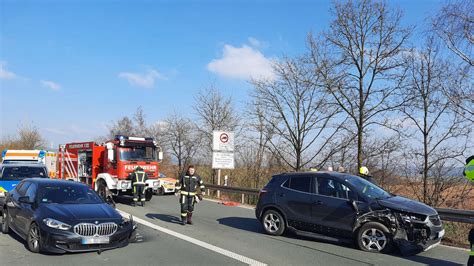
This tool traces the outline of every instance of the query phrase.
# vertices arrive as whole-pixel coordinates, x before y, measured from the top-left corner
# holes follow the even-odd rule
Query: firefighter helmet
[[[466,159],[466,165],[463,173],[464,175],[469,181],[474,182],[474,155]]]
[[[369,175],[369,171],[367,167],[363,166],[361,168],[360,166],[359,173],[362,175]]]

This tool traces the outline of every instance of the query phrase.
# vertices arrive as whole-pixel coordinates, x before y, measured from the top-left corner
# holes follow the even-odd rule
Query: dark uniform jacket
[[[148,178],[147,173],[143,171],[135,171],[130,174],[130,178],[132,182],[133,185],[146,185],[146,181]]]
[[[196,195],[198,186],[201,190],[204,190],[204,184],[200,176],[196,175],[191,176],[185,175],[180,177],[177,181],[176,185],[175,187],[178,192],[179,190],[182,195],[187,195],[192,196]]]

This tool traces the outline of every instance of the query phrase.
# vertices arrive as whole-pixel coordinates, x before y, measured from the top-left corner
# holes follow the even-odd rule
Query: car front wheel
[[[278,236],[282,234],[285,230],[285,224],[284,219],[280,213],[274,210],[269,210],[264,213],[262,220],[262,223],[265,230],[267,234]]]
[[[1,229],[2,233],[7,234],[9,233],[9,217],[8,212],[5,208],[2,213],[2,224]]]
[[[28,248],[31,252],[35,253],[39,253],[41,249],[40,232],[40,230],[37,224],[36,223],[32,223],[28,232],[27,241]]]
[[[385,253],[390,251],[392,246],[392,238],[390,233],[388,229],[383,224],[376,222],[369,222],[360,227],[357,236],[357,243],[360,249],[364,251],[372,252],[377,253]]]

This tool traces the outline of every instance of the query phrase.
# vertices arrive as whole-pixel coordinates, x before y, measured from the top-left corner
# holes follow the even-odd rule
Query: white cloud
[[[249,37],[248,40],[249,44],[253,47],[258,48],[266,48],[270,45],[266,42],[264,42],[257,39],[253,37]]]
[[[57,91],[61,89],[61,86],[59,84],[52,81],[45,80],[41,80],[40,82],[42,86],[50,89],[54,91]]]
[[[158,79],[165,80],[167,79],[164,75],[153,69],[149,69],[146,73],[143,74],[139,73],[123,72],[119,73],[118,77],[121,78],[125,79],[133,86],[135,86],[147,88],[153,88],[155,84],[155,80]]]
[[[275,77],[275,73],[273,72],[272,63],[273,59],[266,58],[260,51],[255,48],[244,44],[242,47],[236,47],[228,44],[224,45],[222,58],[212,60],[207,66],[208,70],[219,75],[230,78],[243,79],[261,79],[261,78],[273,80]],[[258,42],[255,38],[254,40]]]
[[[7,64],[5,61],[0,61],[0,79],[14,79],[18,76],[16,74],[10,71],[9,71],[5,68]]]

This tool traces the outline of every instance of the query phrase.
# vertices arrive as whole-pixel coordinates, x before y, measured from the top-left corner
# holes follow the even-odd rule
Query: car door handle
[[[319,200],[312,202],[316,205],[325,205],[325,203],[323,201]]]

